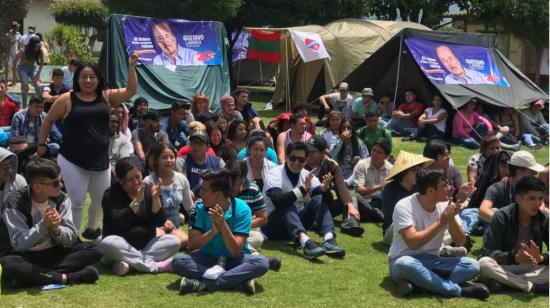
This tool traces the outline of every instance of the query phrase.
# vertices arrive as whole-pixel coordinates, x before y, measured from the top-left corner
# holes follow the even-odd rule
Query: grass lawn
[[[518,307],[526,305],[533,307],[548,307],[548,297],[536,296],[513,291],[491,296],[486,302],[469,299],[449,299],[428,294],[417,295],[406,298],[398,298],[395,294],[395,286],[388,276],[387,247],[382,244],[381,229],[379,224],[368,223],[362,225],[367,229],[362,238],[355,238],[345,235],[338,234],[338,242],[348,251],[343,261],[323,257],[316,261],[308,261],[301,257],[301,251],[288,247],[285,242],[267,242],[260,252],[266,255],[283,257],[283,266],[279,272],[270,272],[256,281],[258,293],[254,296],[247,296],[241,292],[229,291],[179,296],[177,290],[180,277],[174,274],[132,274],[123,278],[113,276],[108,268],[98,265],[101,275],[99,282],[94,285],[71,286],[60,290],[42,292],[37,288],[14,290],[3,284],[0,299],[0,307],[172,307],[176,306],[199,307],[339,307],[348,306],[371,307],[438,307],[444,305],[448,307]],[[452,153],[453,159],[465,178],[466,161],[474,151],[453,147]],[[266,121],[282,111],[264,112],[262,101],[266,101],[266,96],[254,91],[253,100],[258,110]],[[417,154],[422,152],[423,143],[401,143],[397,138],[394,142],[394,156],[401,148]],[[548,147],[535,153],[537,160],[542,163],[548,162]],[[477,257],[483,240],[476,236],[472,256]],[[314,239],[319,240],[318,236],[311,234]],[[341,222],[339,217],[336,224]]]

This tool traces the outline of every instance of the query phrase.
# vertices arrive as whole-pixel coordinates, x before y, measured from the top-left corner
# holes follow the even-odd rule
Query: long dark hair
[[[211,133],[216,130],[219,130],[221,134],[221,140],[219,144],[215,145],[210,142],[210,145],[213,150],[218,154],[218,150],[220,150],[226,143],[227,145],[227,140],[223,134],[223,132],[221,128],[214,122],[210,121],[206,123],[206,131],[210,139],[210,137]]]
[[[95,91],[98,98],[102,99],[104,90],[108,89],[108,86],[102,75],[101,71],[98,65],[90,62],[85,62],[87,63],[80,64],[77,68],[74,74],[73,79],[73,88],[75,92],[80,92],[81,89],[78,83],[78,80],[83,69],[89,66],[93,70],[98,80],[98,85]]]
[[[36,36],[32,36],[29,40],[28,44],[24,47],[24,55],[26,60],[32,62],[38,61],[42,56],[42,51],[40,48],[36,49],[37,45],[39,48],[41,44],[41,42],[40,38]]]
[[[177,156],[177,152],[174,147],[170,144],[166,144],[160,143],[152,146],[149,150],[146,155],[145,162],[145,169],[155,173],[159,172],[158,171],[158,164],[160,157],[164,151],[165,149],[169,149],[173,153],[176,158]]]
[[[340,136],[341,136],[344,124],[348,123],[351,127],[351,133],[352,131],[351,140],[352,152],[352,156],[359,156],[359,143],[355,129],[352,121],[348,119],[343,119],[341,123],[339,128],[339,132]],[[344,159],[345,152],[347,145],[345,142],[342,142],[342,146],[337,154],[337,161],[340,162]]]
[[[247,133],[244,139],[247,140],[249,132],[248,125],[245,121],[238,119],[236,119],[231,122],[228,128],[227,137],[229,140],[233,141],[236,135],[237,129],[240,124],[243,124],[245,127],[247,131]]]

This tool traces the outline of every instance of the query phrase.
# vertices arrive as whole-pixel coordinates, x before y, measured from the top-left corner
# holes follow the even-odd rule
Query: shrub
[[[90,60],[92,56],[90,46],[86,44],[84,36],[76,26],[70,26],[62,24],[57,24],[50,32],[46,33],[46,38],[50,45],[52,51],[50,55],[50,63],[53,65],[65,65],[68,61],[70,55],[75,57],[80,61],[86,61]]]

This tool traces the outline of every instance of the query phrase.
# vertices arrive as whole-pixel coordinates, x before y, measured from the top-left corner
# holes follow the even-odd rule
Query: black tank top
[[[79,99],[74,92],[71,92],[71,110],[67,117],[63,120],[64,128],[63,141],[60,152],[67,160],[84,169],[91,171],[99,171],[106,170],[109,165],[108,153],[109,137],[109,120],[110,110],[108,105],[100,96],[91,102],[85,102]]]

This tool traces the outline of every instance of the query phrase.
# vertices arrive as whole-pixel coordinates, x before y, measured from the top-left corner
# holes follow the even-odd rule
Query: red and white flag
[[[310,32],[306,32],[294,31],[290,31],[293,40],[298,51],[304,63],[322,59],[330,57],[327,51],[319,34]]]

